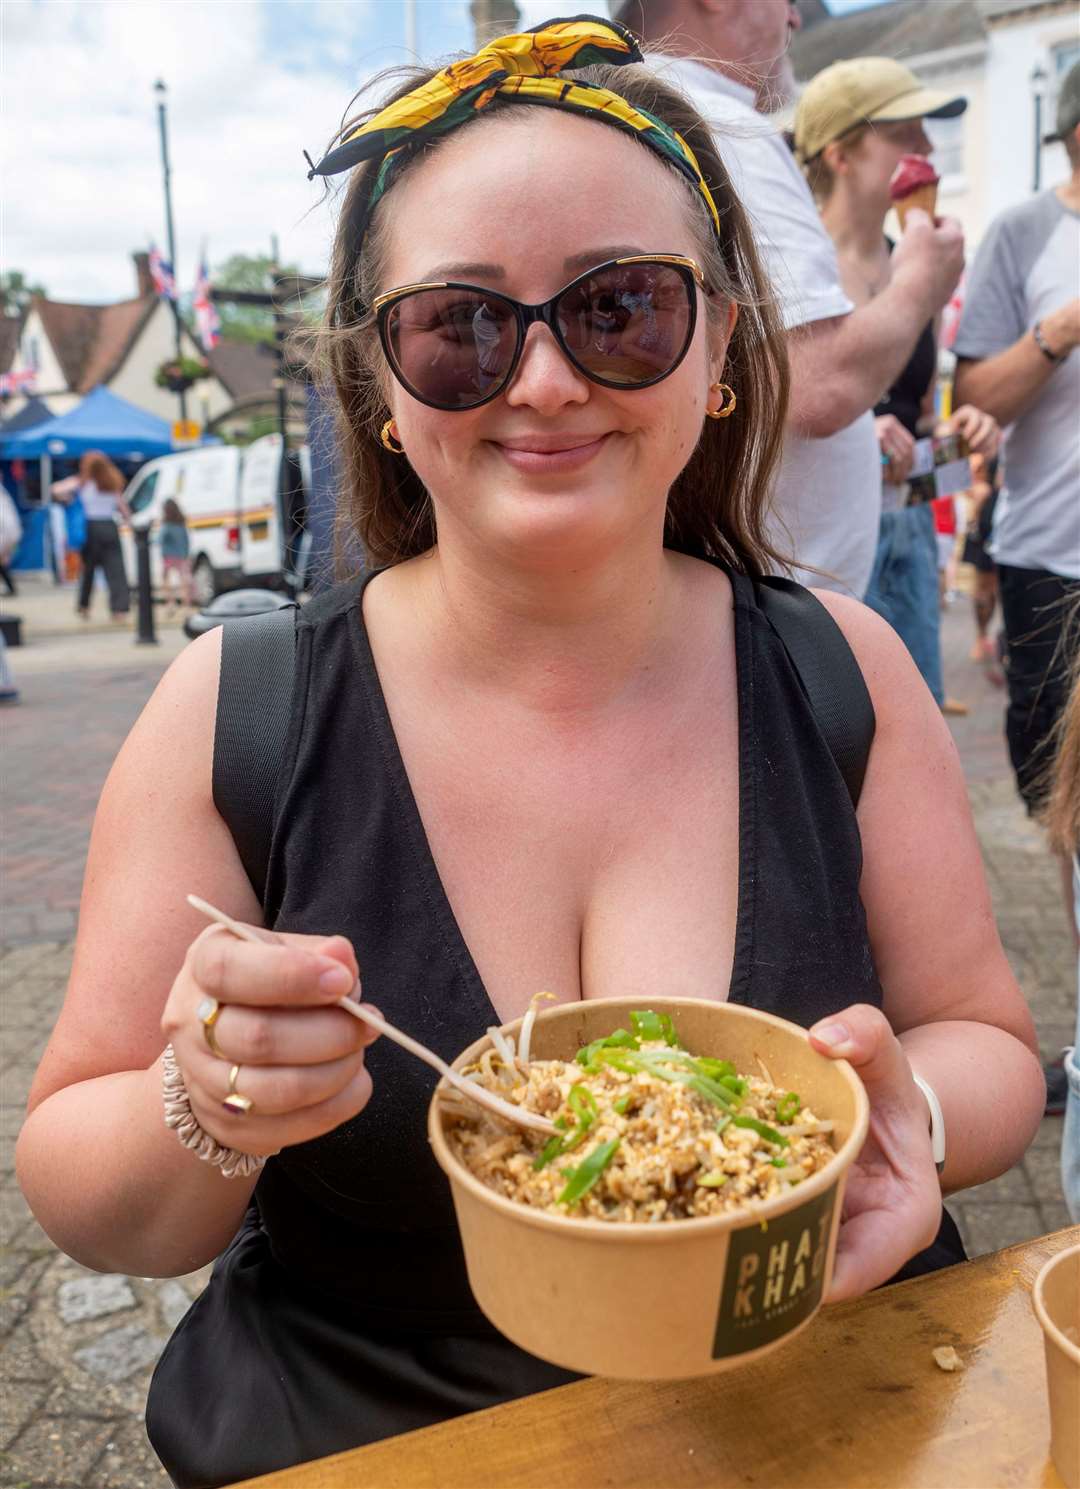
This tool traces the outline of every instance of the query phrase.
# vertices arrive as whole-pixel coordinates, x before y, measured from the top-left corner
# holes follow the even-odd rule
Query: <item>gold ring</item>
[[[231,1113],[240,1116],[245,1116],[255,1108],[252,1100],[237,1091],[236,1086],[240,1068],[239,1064],[233,1064],[230,1069],[228,1085],[228,1093],[223,1101],[224,1108]]]
[[[205,1041],[212,1054],[216,1057],[223,1060],[227,1058],[218,1045],[214,1027],[220,1015],[221,1006],[217,999],[208,995],[201,1000],[196,1010],[196,1015],[202,1024]]]

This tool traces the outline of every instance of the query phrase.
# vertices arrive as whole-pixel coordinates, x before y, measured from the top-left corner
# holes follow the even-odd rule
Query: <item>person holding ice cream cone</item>
[[[933,147],[923,124],[926,118],[956,117],[965,110],[967,100],[923,87],[911,71],[890,58],[870,57],[839,61],[815,76],[802,94],[795,117],[795,148],[836,249],[843,287],[857,306],[868,304],[899,276],[910,272],[910,258],[926,234],[960,234],[959,224],[937,214],[938,176],[929,158]],[[909,360],[874,409],[882,468],[882,514],[877,551],[866,602],[887,619],[905,642],[940,708],[947,713],[966,713],[966,705],[945,695],[941,659],[936,534],[926,484],[908,485],[920,437],[960,434],[971,452],[992,457],[1001,434],[994,419],[971,406],[961,406],[946,420],[935,419],[936,317],[926,322]],[[894,208],[902,231],[895,244],[885,233],[885,220]],[[957,261],[956,281],[962,269],[962,255]]]

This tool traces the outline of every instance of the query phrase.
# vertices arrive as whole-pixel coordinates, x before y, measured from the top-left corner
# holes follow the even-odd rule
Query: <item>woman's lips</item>
[[[506,441],[491,441],[495,448],[514,469],[531,475],[558,474],[579,469],[596,456],[611,436],[605,434],[593,438],[585,439],[571,436],[523,438]]]

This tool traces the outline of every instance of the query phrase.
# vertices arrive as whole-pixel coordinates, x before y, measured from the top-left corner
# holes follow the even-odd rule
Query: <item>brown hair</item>
[[[827,146],[804,164],[804,173],[816,202],[820,205],[826,202],[830,196],[835,185],[836,177],[825,157]],[[836,143],[842,143],[847,150],[856,148],[873,128],[872,123],[866,122],[852,127],[837,137]]]
[[[186,520],[182,511],[175,499],[169,498],[163,503],[162,514],[162,520],[168,523],[180,525],[184,525]]]
[[[658,117],[684,137],[695,152],[724,226],[718,239],[700,194],[687,183],[685,200],[694,217],[705,281],[722,301],[735,301],[740,307],[723,374],[737,393],[737,410],[725,421],[707,420],[696,449],[668,493],[665,545],[698,556],[715,556],[745,574],[758,575],[785,561],[773,550],[765,533],[765,515],[774,472],[782,449],[789,380],[784,337],[749,224],[706,125],[688,101],[641,66],[584,68],[572,76],[609,89]],[[388,375],[369,305],[382,284],[386,215],[392,211],[394,183],[377,204],[368,232],[368,202],[379,160],[355,169],[344,194],[329,276],[326,314],[310,345],[317,379],[334,385],[343,489],[338,511],[338,568],[346,571],[359,539],[371,565],[393,564],[428,550],[436,541],[434,512],[426,490],[407,462],[383,449],[378,433],[387,416],[384,381]],[[410,68],[393,96],[398,99],[433,75]],[[530,107],[539,128],[543,115],[531,105],[496,104],[485,118]],[[423,146],[412,158],[438,148],[439,141]],[[411,161],[405,160],[394,181],[407,174]]]
[[[80,459],[79,474],[81,479],[92,481],[100,490],[117,493],[122,492],[126,484],[124,476],[111,460],[102,451],[86,451]]]
[[[1075,600],[1066,616],[1061,639],[1064,656],[1071,658],[1071,692],[1051,739],[1055,747],[1054,759],[1049,772],[1049,790],[1042,816],[1054,849],[1066,855],[1080,852],[1080,600]]]

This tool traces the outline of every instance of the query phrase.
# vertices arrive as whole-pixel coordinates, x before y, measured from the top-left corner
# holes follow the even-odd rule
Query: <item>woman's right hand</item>
[[[192,943],[167,1000],[161,1024],[183,1074],[192,1111],[203,1130],[223,1145],[251,1154],[268,1155],[328,1133],[361,1111],[371,1095],[372,1082],[364,1066],[364,1049],[378,1037],[374,1030],[333,1004],[356,988],[359,973],[352,947],[345,938],[279,934],[260,945],[240,940],[218,927],[209,927]],[[221,1008],[213,1030],[222,1057],[213,1054],[197,1010],[206,998],[216,998]],[[248,1114],[236,1115],[223,1106],[233,1062],[240,1067],[235,1089],[254,1103]]]
[[[907,479],[913,464],[915,441],[907,429],[891,413],[875,417],[875,429],[881,451],[887,458],[888,463],[885,472],[885,479],[892,485],[900,485]]]

